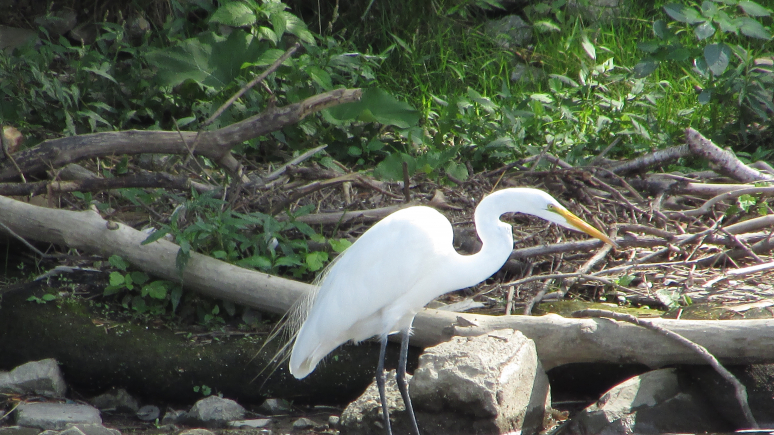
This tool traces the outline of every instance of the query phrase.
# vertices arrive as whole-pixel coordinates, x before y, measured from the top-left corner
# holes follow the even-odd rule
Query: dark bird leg
[[[420,435],[416,419],[408,391],[408,387],[405,376],[406,374],[407,356],[409,343],[410,327],[401,332],[401,346],[398,369],[396,373],[396,381],[412,424],[412,431],[414,435]]]
[[[387,434],[392,435],[389,413],[385,389],[385,381],[384,362],[388,336],[386,334],[381,337],[381,343],[380,352],[376,375],[376,380],[380,396],[382,406],[382,410],[385,428]]]

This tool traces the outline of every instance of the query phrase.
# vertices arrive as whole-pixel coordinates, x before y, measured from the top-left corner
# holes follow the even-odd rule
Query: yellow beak
[[[551,210],[563,216],[569,224],[580,231],[584,232],[591,236],[599,239],[617,248],[619,246],[606,235],[589,224],[566,209],[556,207]]]

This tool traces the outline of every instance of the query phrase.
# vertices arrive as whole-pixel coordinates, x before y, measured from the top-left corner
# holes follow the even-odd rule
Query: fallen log
[[[0,196],[0,222],[18,236],[84,250],[105,256],[118,255],[147,273],[183,284],[185,288],[215,297],[229,300],[273,313],[283,313],[292,307],[293,303],[310,289],[310,285],[242,268],[199,254],[193,254],[181,278],[174,264],[178,246],[163,239],[141,246],[147,235],[130,227],[106,221],[93,211],[76,212],[39,207]],[[635,326],[604,319],[568,319],[555,315],[541,317],[464,314],[427,309],[419,313],[415,321],[412,345],[423,347],[432,346],[448,339],[453,335],[476,335],[503,328],[517,329],[535,341],[543,364],[548,368],[574,362],[642,363],[653,367],[681,363],[701,363],[694,354],[659,335]],[[698,321],[653,319],[659,324],[705,347],[725,364],[741,364],[774,362],[774,320]]]

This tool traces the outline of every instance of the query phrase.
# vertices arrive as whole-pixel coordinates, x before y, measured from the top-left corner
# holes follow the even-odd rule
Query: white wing
[[[420,291],[433,286],[432,275],[437,266],[451,255],[457,255],[452,245],[453,233],[451,225],[443,215],[430,207],[411,207],[392,214],[378,223],[361,236],[352,246],[342,253],[323,278],[305,321],[296,338],[290,361],[290,372],[299,379],[311,373],[322,358],[338,346],[350,340],[357,342],[376,335],[395,332],[408,328],[415,314],[432,299],[436,292]]]

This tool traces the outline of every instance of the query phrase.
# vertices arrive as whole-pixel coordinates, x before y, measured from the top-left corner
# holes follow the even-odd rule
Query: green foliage
[[[695,6],[672,3],[665,5],[664,10],[673,21],[656,20],[653,24],[654,39],[642,42],[637,47],[649,54],[633,68],[638,77],[645,77],[653,73],[661,63],[675,63],[684,71],[685,77],[695,84],[698,91],[698,103],[703,104],[715,103],[715,107],[730,104],[743,109],[738,116],[743,118],[751,114],[760,120],[768,120],[774,110],[773,94],[774,84],[774,69],[771,64],[759,64],[765,43],[771,40],[771,30],[759,20],[766,19],[770,22],[771,10],[751,1],[723,0],[706,0]]]
[[[181,286],[165,280],[157,280],[151,281],[149,276],[142,272],[128,270],[130,266],[122,257],[114,255],[109,258],[109,264],[118,270],[110,272],[109,279],[109,285],[105,287],[103,295],[107,296],[124,293],[121,304],[124,308],[131,309],[140,314],[162,315],[166,313],[168,308],[173,312],[178,308],[182,294]]]
[[[303,207],[290,216],[289,220],[279,221],[273,217],[259,212],[247,213],[234,212],[225,201],[213,197],[212,193],[198,194],[193,191],[190,199],[174,198],[183,203],[173,214],[169,223],[150,235],[142,244],[147,244],[157,240],[167,234],[171,234],[179,246],[176,263],[181,276],[192,254],[198,252],[244,267],[277,274],[284,271],[298,277],[321,269],[328,260],[327,252],[310,250],[307,240],[323,243],[325,239],[307,224],[294,220],[299,216],[307,214],[312,210],[311,206]]]

